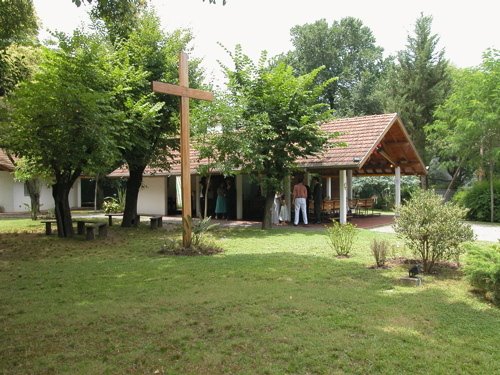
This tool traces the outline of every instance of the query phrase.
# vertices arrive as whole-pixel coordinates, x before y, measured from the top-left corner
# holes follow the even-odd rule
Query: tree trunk
[[[99,174],[96,174],[95,184],[94,195],[94,211],[97,211],[98,207],[97,203],[98,189],[98,184]]]
[[[447,202],[451,197],[451,191],[454,184],[455,184],[456,180],[457,179],[461,169],[460,165],[456,170],[448,186],[443,198],[444,202]]]
[[[121,227],[130,227],[139,223],[136,223],[137,217],[137,208],[138,196],[139,192],[142,182],[145,166],[137,166],[133,167],[129,166],[130,177],[127,181],[126,187],[126,191],[125,206],[122,223]]]
[[[494,223],[494,216],[495,218],[494,211],[494,164],[493,160],[490,160],[490,187],[490,222]]]
[[[262,229],[271,229],[272,227],[272,211],[274,203],[275,196],[275,192],[271,189],[267,189],[265,204],[263,219],[262,224]]]
[[[72,223],[71,213],[68,198],[72,183],[64,181],[58,181],[56,177],[56,183],[52,187],[52,194],[54,199],[55,205],[55,213],[57,224],[58,237],[72,237],[74,234]]]
[[[37,178],[30,180],[25,182],[30,198],[30,202],[31,216],[32,220],[37,220],[38,216],[40,212],[40,182]]]
[[[211,177],[212,176],[209,172],[208,177],[206,182],[206,186],[204,194],[204,213],[203,217],[206,218],[208,213],[208,194],[210,185]]]

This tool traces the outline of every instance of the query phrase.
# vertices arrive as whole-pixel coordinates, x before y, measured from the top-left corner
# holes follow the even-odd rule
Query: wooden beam
[[[167,83],[156,81],[152,81],[152,89],[154,92],[184,97],[209,101],[214,101],[214,95],[210,92],[190,88],[185,86],[181,84],[179,86]]]

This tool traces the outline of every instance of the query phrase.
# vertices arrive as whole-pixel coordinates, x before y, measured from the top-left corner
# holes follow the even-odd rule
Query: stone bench
[[[108,222],[109,226],[112,226],[112,218],[115,217],[119,217],[117,216],[123,217],[123,213],[110,213],[104,215],[108,217]],[[140,215],[136,215],[136,219],[133,222],[133,226],[137,227],[139,225],[140,221]]]
[[[407,286],[413,286],[417,287],[422,285],[422,279],[419,277],[403,277],[399,279],[399,283],[402,285]]]
[[[45,234],[47,235],[51,235],[52,233],[52,224],[56,224],[57,223],[56,220],[43,220],[40,222],[45,224]]]
[[[163,226],[163,220],[162,222],[163,216],[152,216],[154,217],[150,217],[150,227],[151,229],[155,229]]]
[[[97,227],[98,231],[98,236],[101,238],[106,238],[107,236],[107,224],[105,223],[87,223],[86,225],[85,223],[86,240],[91,240],[95,239],[95,230]]]

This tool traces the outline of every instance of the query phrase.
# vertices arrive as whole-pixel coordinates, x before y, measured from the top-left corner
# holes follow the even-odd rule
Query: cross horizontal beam
[[[173,95],[178,96],[209,101],[213,101],[214,95],[210,92],[190,88],[157,81],[152,81],[152,89],[154,92]]]

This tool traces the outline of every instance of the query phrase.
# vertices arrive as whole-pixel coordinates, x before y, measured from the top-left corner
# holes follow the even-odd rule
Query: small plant
[[[375,259],[376,265],[377,267],[381,267],[385,266],[385,264],[390,247],[389,242],[386,240],[381,240],[373,239],[370,246],[371,248],[372,253]]]
[[[352,249],[353,241],[355,237],[356,233],[356,226],[350,223],[341,224],[333,220],[332,225],[333,226],[327,227],[326,232],[332,249],[336,252],[337,256],[343,256],[348,257]]]
[[[106,214],[113,213],[119,213],[124,211],[125,206],[126,190],[122,188],[118,188],[117,191],[117,197],[105,197],[103,205],[103,209]]]
[[[429,273],[435,264],[441,260],[458,259],[463,250],[462,243],[473,240],[474,236],[471,226],[463,221],[465,210],[452,203],[444,203],[441,197],[432,191],[420,190],[414,194],[410,200],[401,208],[394,225],[395,232],[404,240],[406,244],[422,261],[424,273]]]
[[[465,274],[472,286],[478,289],[484,294],[486,298],[490,300],[497,305],[500,305],[500,245],[493,245],[489,247],[483,247],[470,244],[467,249],[467,260],[464,269]]]
[[[209,216],[210,217],[206,217],[201,220],[197,221],[192,224],[192,245],[196,247],[197,246],[199,246],[202,242],[203,237],[207,232],[216,227],[219,226],[219,223],[211,223],[211,217]]]

